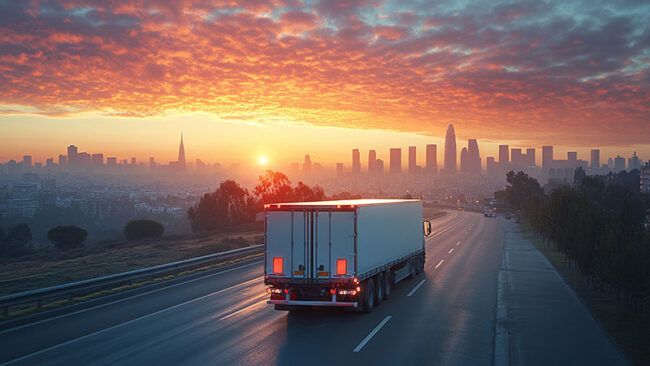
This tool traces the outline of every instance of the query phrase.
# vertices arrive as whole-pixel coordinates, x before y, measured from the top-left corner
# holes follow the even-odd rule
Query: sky
[[[458,139],[478,138],[483,157],[493,155],[499,142],[521,147],[555,144],[559,151],[578,150],[586,160],[588,148],[599,147],[607,155],[638,153],[650,159],[650,1],[492,1],[340,0],[318,1],[280,0],[221,1],[0,1],[0,146],[0,160],[30,153],[39,159],[60,154],[66,145],[75,143],[83,150],[119,156],[173,160],[181,130],[186,136],[189,155],[208,161],[246,161],[264,153],[274,161],[299,161],[306,152],[323,162],[348,161],[351,148],[377,148],[380,157],[387,157],[388,147],[421,146],[422,158],[425,143],[438,143],[440,152],[446,126],[453,122]]]

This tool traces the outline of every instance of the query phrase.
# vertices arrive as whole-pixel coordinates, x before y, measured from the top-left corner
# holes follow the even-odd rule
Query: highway
[[[507,240],[516,240],[513,224],[473,213],[451,212],[444,217],[433,221],[433,233],[426,241],[427,260],[424,273],[411,280],[405,280],[394,287],[391,299],[383,303],[370,314],[361,314],[332,309],[308,311],[295,313],[278,312],[264,302],[267,297],[263,283],[261,261],[244,262],[187,282],[179,283],[69,314],[0,332],[0,363],[15,365],[104,365],[113,364],[146,365],[227,365],[231,364],[254,365],[280,364],[285,365],[356,364],[367,365],[486,365],[515,364],[581,364],[626,364],[624,357],[560,278],[549,267],[520,278],[516,273],[527,273],[526,269],[544,265],[544,259],[535,255],[535,250]],[[553,313],[545,312],[542,320],[533,303],[552,295],[555,304],[566,302],[565,306],[553,308]],[[561,340],[565,338],[579,343],[579,347],[556,348],[555,342],[547,342],[549,334]],[[497,315],[511,314],[503,322],[497,322]],[[531,254],[519,261],[518,252]],[[539,278],[538,272],[549,276]],[[590,333],[582,342],[584,332]]]

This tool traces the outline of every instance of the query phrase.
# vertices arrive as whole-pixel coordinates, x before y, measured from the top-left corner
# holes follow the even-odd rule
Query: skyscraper
[[[590,164],[592,169],[599,169],[600,167],[600,150],[598,149],[592,149],[591,152],[591,160]]]
[[[569,151],[571,152],[567,152],[567,161],[568,159],[569,163],[573,163],[572,167],[575,163],[577,163],[577,152],[573,152]]]
[[[186,168],[186,161],[184,145],[183,138],[183,133],[181,133],[181,137],[180,141],[178,157],[178,162],[179,168],[184,169]]]
[[[24,167],[31,167],[32,165],[32,156],[30,155],[24,155],[23,158],[22,163]]]
[[[370,174],[374,174],[376,171],[376,159],[377,161],[376,155],[376,151],[374,150],[369,150],[368,159],[368,171]]]
[[[542,146],[542,168],[546,170],[552,168],[554,158],[553,155],[553,146]]]
[[[92,154],[91,157],[92,165],[96,167],[102,166],[104,162],[104,157],[102,153],[95,153],[97,154]]]
[[[416,174],[418,169],[417,163],[416,146],[409,146],[408,151],[408,168],[409,174]]]
[[[59,168],[61,168],[67,166],[67,159],[66,155],[60,154],[59,154],[58,158],[58,162]]]
[[[306,154],[304,158],[303,169],[304,172],[310,172],[312,167],[312,164],[311,159],[309,154]]]
[[[72,167],[76,167],[77,163],[77,159],[78,149],[75,145],[69,145],[67,149],[67,162],[68,166]]]
[[[503,167],[505,167],[510,161],[509,157],[510,155],[509,146],[507,145],[499,145],[499,159],[498,163]]]
[[[635,170],[640,170],[641,168],[641,162],[636,153],[636,150],[628,160],[628,170],[631,171],[637,169]]]
[[[466,173],[470,171],[470,164],[468,156],[468,150],[465,146],[461,149],[460,158],[460,171],[462,172],[466,172]]]
[[[444,167],[444,168],[447,173],[455,173],[457,169],[457,153],[455,132],[453,124],[449,124],[446,134],[445,141]]]
[[[525,164],[524,159],[521,148],[515,148],[511,149],[511,158],[510,160],[512,165],[516,167],[522,167],[527,164]]]
[[[617,155],[614,159],[614,169],[616,173],[620,172],[625,170],[625,158],[622,157]]]
[[[468,167],[468,172],[475,174],[481,174],[481,159],[478,144],[476,139],[468,139],[467,158],[469,164]]]
[[[359,149],[353,149],[352,152],[352,173],[354,174],[358,174],[361,172],[360,153]]]
[[[430,174],[436,172],[437,170],[437,145],[435,144],[427,144],[426,147],[426,172]]]
[[[536,152],[534,148],[528,148],[526,151],[526,160],[527,164],[529,167],[533,167],[536,166]]]
[[[391,174],[400,174],[401,172],[401,148],[390,148],[390,153],[389,170]]]

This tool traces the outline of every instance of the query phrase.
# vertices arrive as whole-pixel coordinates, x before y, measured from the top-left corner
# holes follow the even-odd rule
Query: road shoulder
[[[572,290],[530,240],[524,238],[518,225],[504,220],[505,241],[504,246],[504,260],[506,287],[506,299],[507,321],[503,324],[507,325],[508,364],[544,365],[555,364],[626,365],[627,361],[621,351],[610,341],[609,337]]]

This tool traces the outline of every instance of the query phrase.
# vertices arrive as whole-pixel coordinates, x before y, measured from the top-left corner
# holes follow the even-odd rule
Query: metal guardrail
[[[77,295],[93,292],[123,284],[129,284],[135,280],[147,278],[169,273],[183,269],[186,270],[215,261],[229,258],[251,253],[262,252],[264,244],[251,246],[170,263],[119,273],[74,282],[2,296],[0,298],[0,307],[7,318],[10,307],[32,303],[36,304],[37,308],[41,308],[45,301],[64,298],[71,298]]]

